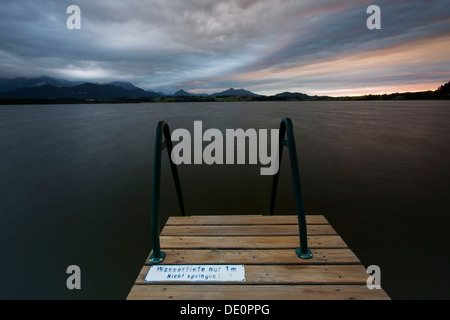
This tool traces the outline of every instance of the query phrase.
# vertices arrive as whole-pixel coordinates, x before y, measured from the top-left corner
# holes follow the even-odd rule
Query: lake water
[[[203,120],[203,129],[277,129],[283,116],[293,119],[306,210],[310,214],[324,214],[365,266],[378,265],[381,269],[381,284],[392,299],[450,299],[448,271],[450,264],[449,248],[450,242],[450,105],[448,101],[413,101],[355,102],[280,102],[71,105],[0,106],[0,299],[125,299],[151,248],[150,233],[151,187],[155,128],[159,120],[167,120],[172,130],[184,127],[192,132],[194,120]],[[267,214],[272,177],[259,176],[260,165],[181,165],[179,169],[188,214]],[[283,157],[276,214],[295,214],[295,205],[290,177],[288,158]],[[171,215],[179,215],[168,162],[164,160],[161,202],[161,225]],[[77,264],[81,269],[81,290],[68,291],[66,268]]]

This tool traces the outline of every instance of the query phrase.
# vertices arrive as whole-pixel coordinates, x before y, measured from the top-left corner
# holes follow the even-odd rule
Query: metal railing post
[[[160,241],[159,237],[160,233],[159,220],[160,198],[161,165],[162,150],[167,147],[171,169],[176,189],[181,212],[184,217],[186,214],[179,176],[177,168],[171,158],[171,154],[173,147],[171,139],[170,130],[168,124],[164,121],[160,121],[156,129],[156,133],[154,151],[154,167],[153,172],[152,195],[151,224],[151,232],[153,251],[148,261],[153,264],[161,263],[165,257],[165,253],[160,248]],[[165,141],[163,142],[163,135]]]
[[[183,196],[181,186],[180,180],[178,172],[177,166],[172,160],[172,156],[171,158],[173,147],[169,126],[166,122],[163,128],[166,146],[168,151],[169,160],[174,181],[178,200],[181,213],[182,216],[186,216],[186,211],[185,209]]]
[[[305,212],[302,193],[299,168],[292,122],[290,118],[284,118],[281,123],[280,127],[279,146],[279,162],[280,166],[278,172],[274,175],[273,179],[270,202],[269,215],[273,215],[277,190],[278,186],[279,175],[281,168],[281,162],[283,146],[286,146],[289,150],[289,154],[291,170],[291,175],[293,180],[294,192],[295,197],[298,220],[300,247],[296,248],[296,252],[299,257],[303,259],[308,259],[313,257],[312,253],[308,247],[307,230]]]
[[[279,158],[278,160],[279,168],[275,175],[274,174],[273,178],[270,201],[269,211],[268,213],[269,215],[273,215],[278,186],[279,176],[281,168],[281,164],[283,151],[283,145],[285,142],[284,136],[285,138],[286,127],[283,122],[282,122],[280,126],[279,133],[279,141],[278,146]]]

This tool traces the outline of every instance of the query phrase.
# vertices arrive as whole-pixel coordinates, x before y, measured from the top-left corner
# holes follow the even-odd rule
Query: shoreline
[[[156,98],[138,98],[104,99],[86,99],[82,100],[72,99],[0,99],[0,105],[44,105],[67,104],[125,104],[148,103],[172,103],[195,102],[203,103],[206,102],[284,102],[301,101],[305,102],[326,101],[410,101],[414,100],[419,101],[435,101],[450,100],[450,95],[435,95],[433,91],[425,96],[422,93],[378,95],[344,97],[336,97],[316,98],[312,97],[307,99],[285,98],[261,97],[209,97],[178,97]]]

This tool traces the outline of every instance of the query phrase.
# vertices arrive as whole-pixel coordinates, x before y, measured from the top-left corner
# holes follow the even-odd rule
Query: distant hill
[[[53,86],[58,88],[65,87],[71,87],[79,85],[85,82],[75,81],[70,81],[68,80],[51,78],[51,77],[42,76],[38,78],[26,78],[4,79],[5,78],[0,79],[0,93],[8,92],[11,91],[23,88],[32,88],[41,87],[47,85]]]
[[[288,92],[282,92],[284,93],[277,94],[269,97],[270,100],[326,100],[331,98],[327,96],[312,96],[302,93],[294,92],[296,93]]]
[[[39,87],[23,88],[0,94],[0,98],[7,99],[46,99],[50,100],[61,99],[78,99],[82,100],[91,99],[106,99],[129,98],[142,98],[144,97],[151,98],[155,97],[156,93],[150,93],[138,88],[132,90],[128,90],[118,86],[108,85],[102,85],[90,83],[86,83],[84,84],[72,87],[58,87],[50,85],[44,85]]]
[[[197,96],[194,94],[190,93],[183,90],[180,90],[176,92],[171,96],[178,97],[188,97]]]
[[[308,99],[310,96],[306,94],[300,93],[282,92],[284,93],[277,94],[271,97],[280,98],[284,98],[301,99]]]
[[[214,97],[230,97],[234,96],[241,97],[261,97],[261,95],[256,94],[252,92],[242,89],[237,89],[231,88],[227,90],[222,92],[212,94],[211,96]]]
[[[60,99],[103,99],[126,98],[158,98],[165,95],[151,91],[145,91],[135,86],[131,83],[122,81],[115,81],[101,84],[95,83],[89,83],[81,81],[71,81],[63,79],[57,79],[44,76],[37,78],[32,78],[0,79],[0,98],[5,99],[47,99],[51,100]]]
[[[182,89],[178,91],[171,95],[167,95],[165,96],[178,97],[199,97],[197,98],[204,97],[210,97],[210,95],[205,93],[198,93],[200,94],[192,93],[188,92]]]
[[[147,94],[148,92],[149,97],[155,98],[159,98],[167,96],[165,93],[161,92],[156,92],[152,90],[146,90]]]
[[[111,85],[115,86],[120,87],[127,90],[133,90],[140,89],[131,83],[122,81],[112,81],[114,82],[104,83],[104,85]]]

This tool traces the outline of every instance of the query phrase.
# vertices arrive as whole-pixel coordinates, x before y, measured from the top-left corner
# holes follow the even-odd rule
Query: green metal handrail
[[[305,212],[302,193],[300,177],[294,134],[292,122],[290,118],[284,118],[281,123],[279,134],[279,169],[273,177],[271,196],[269,210],[269,215],[273,215],[278,184],[279,176],[281,168],[281,162],[283,150],[283,146],[286,146],[289,150],[291,170],[291,174],[293,181],[298,220],[300,244],[300,247],[296,249],[296,252],[299,257],[303,259],[308,259],[313,257],[312,253],[308,247],[307,230]]]
[[[160,204],[161,159],[161,152],[167,147],[171,169],[174,180],[181,212],[182,216],[186,216],[186,212],[182,193],[181,186],[176,164],[172,160],[171,155],[173,148],[169,126],[165,121],[160,121],[156,129],[156,134],[154,150],[154,162],[153,181],[152,200],[151,223],[151,232],[153,247],[153,251],[148,261],[153,264],[161,263],[165,257],[165,253],[160,250],[159,210]],[[283,145],[289,149],[291,168],[291,173],[293,180],[298,219],[300,242],[300,247],[296,249],[296,253],[300,258],[305,259],[313,258],[307,243],[307,231],[305,213],[302,194],[298,164],[292,121],[288,118],[284,118],[281,123],[279,134],[279,164],[281,164]],[[269,211],[269,215],[273,215],[277,190],[280,168],[273,178]]]
[[[161,152],[167,147],[171,169],[176,189],[181,212],[182,216],[186,216],[186,212],[182,193],[180,181],[176,164],[172,160],[171,155],[173,147],[171,137],[169,126],[165,121],[161,121],[157,124],[154,151],[154,167],[153,174],[152,197],[151,226],[152,241],[153,247],[153,252],[150,256],[149,261],[154,264],[162,262],[165,257],[165,253],[160,250],[159,227],[160,188],[161,170]]]

